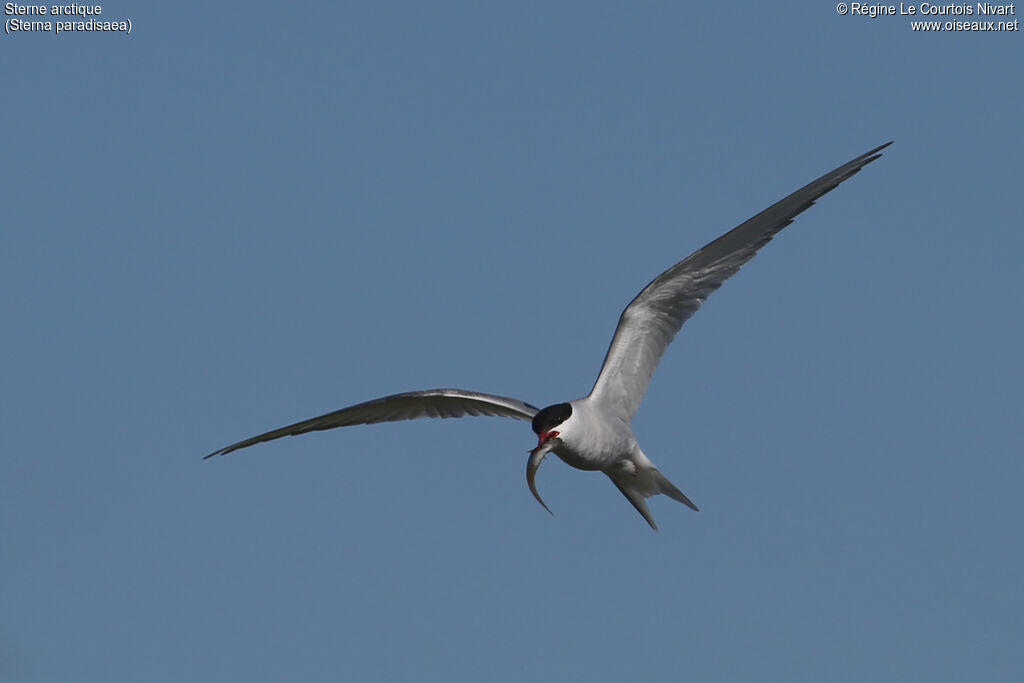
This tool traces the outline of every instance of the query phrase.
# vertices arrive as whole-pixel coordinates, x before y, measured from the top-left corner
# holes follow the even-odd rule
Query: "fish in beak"
[[[551,514],[553,514],[538,493],[535,483],[535,477],[536,473],[547,454],[559,446],[562,441],[558,438],[553,436],[546,439],[541,440],[538,446],[529,452],[530,456],[527,465],[527,481],[530,491],[538,502]]]

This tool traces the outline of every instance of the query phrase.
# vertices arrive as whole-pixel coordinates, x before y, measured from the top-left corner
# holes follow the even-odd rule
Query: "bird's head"
[[[541,410],[532,419],[532,429],[538,436],[538,448],[546,442],[559,436],[558,427],[571,417],[573,410],[570,403],[559,403],[547,407]]]

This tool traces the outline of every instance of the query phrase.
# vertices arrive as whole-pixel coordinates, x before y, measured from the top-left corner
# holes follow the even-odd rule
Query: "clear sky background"
[[[2,35],[0,290],[3,353],[0,386],[0,681],[369,681],[374,680],[1015,681],[1024,680],[1022,300],[1023,33],[912,33],[908,18],[839,16],[831,3],[173,3],[103,3],[103,18],[131,18],[132,34]],[[886,155],[804,213],[691,319],[667,353],[634,425],[645,451],[702,509],[698,514],[662,496],[650,502],[661,531],[654,534],[606,478],[548,459],[537,480],[554,518],[532,500],[523,478],[528,449],[537,443],[527,423],[499,419],[429,420],[317,433],[202,462],[205,453],[258,432],[392,392],[451,386],[515,396],[542,407],[589,392],[622,307],[658,272],[813,178],[892,138]]]

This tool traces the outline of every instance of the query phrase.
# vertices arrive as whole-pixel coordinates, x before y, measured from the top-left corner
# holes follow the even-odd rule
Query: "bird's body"
[[[552,405],[540,410],[517,399],[456,389],[438,389],[397,394],[362,403],[247,439],[209,454],[207,458],[273,439],[337,427],[429,417],[496,416],[530,420],[539,440],[527,463],[527,479],[531,492],[546,509],[534,485],[535,474],[547,453],[553,452],[567,464],[580,470],[603,471],[652,527],[657,528],[644,499],[662,493],[696,510],[696,506],[659,471],[641,449],[630,426],[659,361],[681,326],[697,311],[709,295],[737,271],[802,211],[878,157],[888,142],[856,158],[803,187],[669,268],[645,287],[623,311],[592,392],[574,401]]]
[[[592,394],[565,404],[557,404],[546,409],[568,406],[569,415],[549,430],[538,424],[538,419],[543,419],[543,410],[534,419],[534,430],[539,436],[538,447],[532,451],[528,466],[528,485],[540,504],[548,508],[536,491],[533,479],[547,451],[554,452],[563,462],[577,469],[604,472],[635,507],[653,528],[657,528],[644,500],[661,492],[696,510],[696,506],[661,474],[642,450],[629,424],[617,414],[609,410]]]
[[[572,407],[572,415],[558,426],[559,437],[562,443],[552,451],[568,465],[583,470],[604,470],[614,465],[622,459],[627,458],[639,447],[630,425],[607,417],[589,397],[583,397],[569,402]]]

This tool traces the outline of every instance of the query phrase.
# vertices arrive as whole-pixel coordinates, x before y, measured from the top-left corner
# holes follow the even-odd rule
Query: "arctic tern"
[[[658,529],[644,499],[663,493],[697,511],[698,507],[663,475],[641,449],[630,426],[661,357],[683,324],[701,307],[705,300],[801,212],[879,157],[891,141],[862,154],[784,198],[669,268],[648,284],[623,311],[594,387],[587,396],[540,409],[514,398],[457,389],[436,389],[396,394],[368,401],[245,439],[207,455],[206,459],[277,438],[346,426],[425,418],[448,418],[483,415],[529,420],[539,440],[527,462],[527,480],[531,493],[547,509],[533,482],[537,471],[547,453],[552,452],[573,468],[604,472],[653,529]]]

